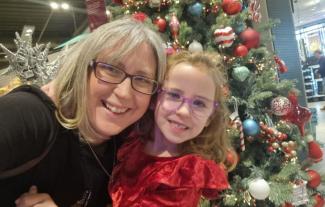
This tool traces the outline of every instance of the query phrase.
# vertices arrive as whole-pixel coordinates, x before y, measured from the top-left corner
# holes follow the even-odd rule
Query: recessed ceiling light
[[[65,10],[68,10],[70,7],[70,5],[64,2],[64,3],[61,4],[61,8]]]
[[[58,3],[54,2],[50,2],[50,4],[51,8],[55,10],[59,8],[59,7]]]

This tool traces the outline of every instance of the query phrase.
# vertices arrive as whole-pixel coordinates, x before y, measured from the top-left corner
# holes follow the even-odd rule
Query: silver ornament
[[[15,44],[18,50],[14,53],[7,49],[4,45],[0,44],[0,46],[6,55],[5,58],[9,61],[9,65],[8,72],[13,72],[20,78],[23,83],[29,83],[39,85],[43,85],[47,83],[53,79],[58,69],[62,55],[52,62],[48,62],[48,55],[50,47],[50,42],[46,45],[42,44],[38,45],[37,43],[33,48],[31,39],[27,40],[23,40],[16,31],[16,39],[14,39]]]

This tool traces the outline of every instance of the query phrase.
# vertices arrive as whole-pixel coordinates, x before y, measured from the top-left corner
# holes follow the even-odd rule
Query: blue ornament
[[[248,136],[254,136],[259,134],[260,130],[259,124],[255,121],[251,119],[248,119],[243,122],[243,130],[245,135]]]
[[[188,7],[188,11],[191,15],[199,17],[200,16],[201,16],[203,9],[203,5],[201,3],[197,2],[192,5]]]
[[[242,32],[246,29],[246,25],[243,23],[241,22],[237,24],[234,28],[235,32],[238,34]]]

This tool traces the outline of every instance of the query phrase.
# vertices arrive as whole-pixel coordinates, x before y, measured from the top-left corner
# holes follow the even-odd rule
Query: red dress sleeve
[[[113,179],[109,186],[109,192],[113,201],[113,207],[125,207],[129,206],[136,207],[162,207],[197,207],[199,200],[202,195],[210,199],[216,197],[220,191],[229,188],[226,171],[221,166],[210,160],[207,160],[197,155],[187,155],[179,157],[156,157],[145,154],[143,151],[144,146],[139,139],[131,138],[129,142],[122,146],[118,154],[118,158],[120,162],[113,170]]]

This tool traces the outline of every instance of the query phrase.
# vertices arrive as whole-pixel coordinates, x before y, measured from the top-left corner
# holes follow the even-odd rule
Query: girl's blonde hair
[[[183,143],[180,147],[182,154],[188,154],[192,153],[199,154],[209,159],[213,159],[217,162],[224,162],[226,158],[227,153],[231,148],[226,132],[228,112],[224,102],[223,87],[226,82],[226,77],[222,57],[218,53],[206,52],[191,53],[184,51],[172,56],[168,59],[166,75],[165,79],[168,79],[169,71],[174,69],[175,66],[181,63],[185,63],[193,66],[209,74],[212,78],[215,84],[215,100],[219,104],[214,113],[209,119],[209,125],[205,127],[201,133],[195,138]]]
[[[62,66],[55,80],[55,100],[57,107],[57,117],[60,123],[65,127],[69,129],[78,129],[81,134],[86,137],[93,137],[97,135],[91,125],[87,113],[88,85],[91,69],[89,66],[90,62],[97,57],[99,53],[104,50],[114,51],[108,54],[107,58],[110,62],[121,60],[131,53],[142,44],[145,43],[151,46],[155,56],[157,64],[156,73],[156,81],[162,82],[166,65],[166,58],[162,40],[158,34],[147,27],[142,23],[134,19],[128,17],[118,20],[116,20],[101,26],[84,39],[69,49],[66,56],[62,62]]]

